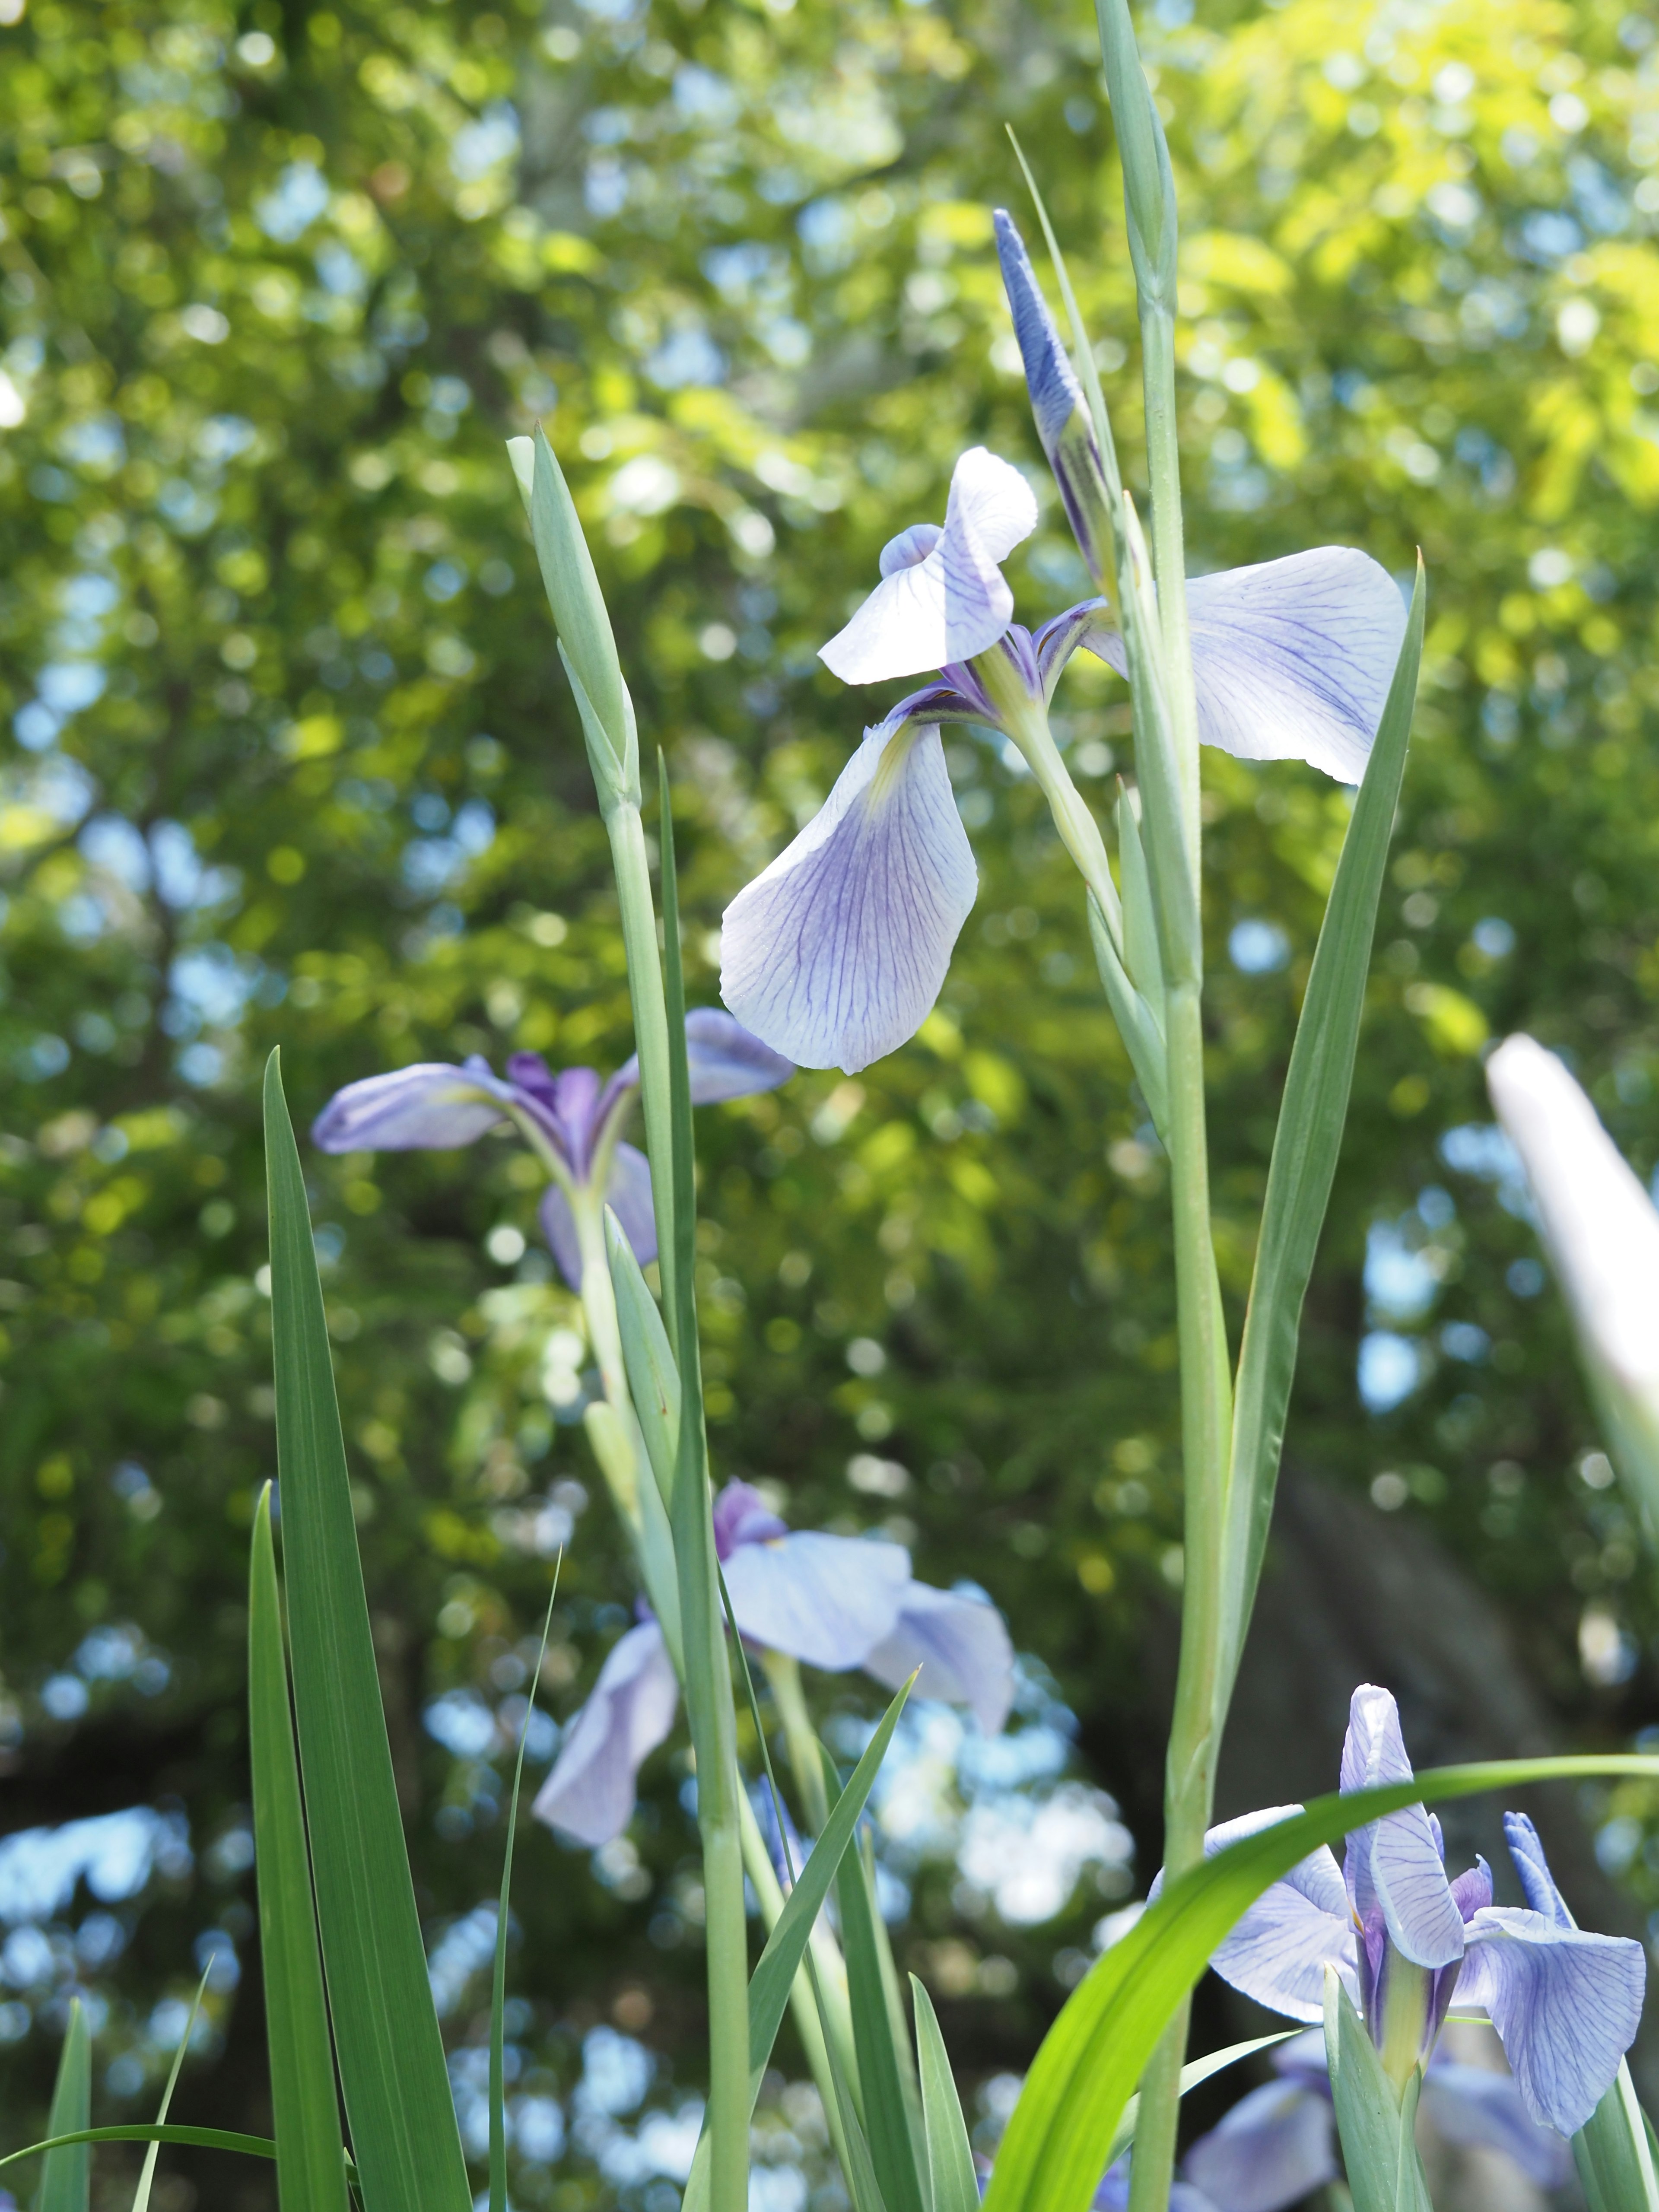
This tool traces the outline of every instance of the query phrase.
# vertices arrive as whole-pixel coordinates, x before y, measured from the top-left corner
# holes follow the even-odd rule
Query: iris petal
[[[1264,1893],[1237,1923],[1210,1961],[1215,1971],[1242,1992],[1285,2016],[1313,2023],[1323,2020],[1325,1967],[1334,1965],[1352,1993],[1358,1990],[1355,1946],[1343,1878],[1329,1850],[1322,1846]],[[1263,1808],[1212,1828],[1204,1838],[1206,1859],[1233,1843],[1301,1813],[1299,1804]],[[1149,1888],[1149,1902],[1161,1895],[1164,1878],[1161,1869]]]
[[[446,1064],[419,1064],[347,1085],[329,1101],[313,1125],[313,1139],[324,1152],[342,1152],[361,1150],[452,1148],[469,1144],[506,1118],[504,1108],[514,1099],[514,1087],[497,1079],[482,1060],[470,1060],[463,1068]]]
[[[897,562],[842,631],[820,649],[820,656],[832,672],[848,684],[866,684],[911,675],[969,659],[994,644],[1012,619],[1014,600],[998,564],[1037,526],[1037,502],[1022,473],[981,447],[963,453],[954,468],[944,528],[924,558],[913,557],[925,541],[913,530]]]
[[[586,1703],[567,1730],[558,1759],[533,1802],[536,1816],[580,1844],[596,1849],[623,1832],[635,1807],[637,1770],[672,1726],[678,1702],[678,1686],[659,1626],[651,1620],[629,1630],[611,1649]]]
[[[695,1106],[724,1103],[778,1087],[796,1073],[793,1064],[771,1050],[721,1008],[699,1007],[689,1012],[684,1021],[691,1105]],[[635,1054],[609,1081],[600,1101],[598,1119],[603,1124],[622,1096],[639,1088],[641,1066]]]
[[[1460,1957],[1463,1946],[1463,1922],[1447,1879],[1429,1816],[1419,1804],[1356,1830],[1348,1843],[1348,1882],[1355,1908],[1363,1921],[1374,1904],[1382,1909],[1391,1941],[1406,1958],[1430,1968],[1446,1966]],[[1395,1700],[1387,1690],[1364,1684],[1354,1691],[1342,1758],[1340,1787],[1344,1793],[1413,1779],[1413,1771],[1403,1742]]]
[[[647,1158],[634,1146],[622,1142],[616,1146],[605,1201],[613,1210],[641,1267],[656,1257],[657,1247],[651,1174]],[[558,1184],[550,1184],[540,1204],[542,1227],[562,1275],[573,1290],[580,1291],[583,1272],[578,1232],[568,1200]]]
[[[1013,1650],[1000,1613],[989,1601],[913,1582],[907,1587],[894,1629],[865,1656],[864,1669],[890,1688],[896,1689],[919,1665],[921,1670],[914,1695],[970,1706],[984,1735],[995,1735],[1006,1722],[1013,1698]]]
[[[903,1547],[889,1543],[808,1531],[737,1547],[724,1562],[724,1573],[736,1625],[746,1639],[831,1672],[860,1666],[872,1649],[890,1633],[909,1580],[909,1558]]]
[[[1226,2212],[1279,2212],[1338,2176],[1334,2148],[1334,2117],[1329,2097],[1297,2081],[1278,2081],[1252,2091],[1231,2110],[1217,2127],[1194,2144],[1182,2165],[1187,2177]]]
[[[1451,2143],[1502,2150],[1540,2188],[1561,2188],[1573,2172],[1571,2154],[1560,2135],[1531,2118],[1514,2078],[1490,2069],[1436,2057],[1427,2072],[1420,2101],[1439,2134]]]
[[[1553,1880],[1537,1830],[1528,1816],[1508,1812],[1503,1818],[1506,1841],[1529,1907],[1565,1929],[1577,1924]]]
[[[1245,759],[1301,758],[1344,783],[1357,783],[1363,776],[1403,636],[1407,614],[1398,590],[1382,566],[1355,549],[1326,546],[1269,562],[1188,580],[1188,593],[1200,741]],[[1127,673],[1122,640],[1103,629],[1090,633],[1088,646],[1121,674]]]
[[[931,1011],[942,985],[954,943],[977,892],[977,872],[953,797],[936,725],[870,730],[817,816],[769,866],[739,894],[723,915],[721,994],[737,1018],[775,1050],[799,1065],[855,1072],[908,1041]]]
[[[1484,2008],[1496,2027],[1528,2111],[1535,2119],[1571,2136],[1584,2124],[1612,2082],[1640,2021],[1645,1983],[1645,1954],[1639,1942],[1559,1927],[1553,1920],[1530,1910],[1487,1907],[1475,1915],[1467,1931],[1469,1948],[1453,2002]]]

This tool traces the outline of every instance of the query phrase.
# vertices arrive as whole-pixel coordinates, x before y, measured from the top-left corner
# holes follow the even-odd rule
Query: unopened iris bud
[[[1079,546],[1094,579],[1109,590],[1113,562],[1112,508],[1102,457],[1080,386],[1034,274],[1025,246],[1009,214],[999,209],[994,217],[999,255],[1039,435],[1058,485]]]
[[[592,753],[596,730],[624,773],[634,771],[634,720],[607,611],[581,526],[565,479],[544,434],[538,428],[533,438],[508,441],[509,459],[528,510],[533,542],[562,649],[574,684]],[[596,775],[605,770],[602,756],[594,757]]]

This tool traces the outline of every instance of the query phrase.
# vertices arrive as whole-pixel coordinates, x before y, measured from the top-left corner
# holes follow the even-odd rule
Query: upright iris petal
[[[870,730],[817,816],[724,913],[721,943],[721,995],[741,1023],[792,1062],[854,1073],[913,1036],[938,999],[955,941],[976,896],[977,872],[954,799],[936,725],[884,724]]]
[[[1448,1966],[1461,1956],[1463,1947],[1463,1919],[1447,1880],[1437,1839],[1425,1808],[1417,1805],[1357,1830],[1348,1839],[1347,1878],[1351,1896],[1362,1924],[1374,1904],[1381,1908],[1391,1942],[1405,1958],[1431,1969]],[[1340,1786],[1344,1793],[1413,1779],[1413,1771],[1403,1743],[1396,1705],[1389,1692],[1367,1684],[1354,1691],[1342,1760]]]
[[[954,468],[944,529],[918,525],[890,542],[881,557],[882,580],[844,629],[821,648],[820,658],[842,682],[865,684],[916,674],[969,659],[994,644],[1012,618],[1013,599],[999,565],[1037,526],[1037,502],[1021,472],[981,447],[963,453]]]
[[[1407,614],[1399,591],[1381,565],[1355,548],[1322,547],[1265,563],[1188,580],[1188,596],[1200,741],[1244,759],[1301,758],[1344,783],[1357,783],[1363,777],[1404,633]],[[1103,625],[1091,629],[1083,641],[1121,675],[1128,672],[1122,637]]]
[[[507,1118],[506,1109],[514,1101],[514,1087],[497,1079],[482,1059],[473,1058],[459,1067],[446,1064],[418,1064],[347,1085],[331,1099],[313,1125],[313,1140],[324,1151],[332,1152],[391,1149],[447,1149],[467,1145]]]
[[[557,1760],[533,1802],[536,1816],[587,1848],[597,1848],[620,1833],[632,1815],[636,1800],[635,1777],[643,1760],[666,1736],[675,1716],[679,1692],[660,1629],[653,1620],[628,1631],[610,1651],[586,1704],[568,1728]]]

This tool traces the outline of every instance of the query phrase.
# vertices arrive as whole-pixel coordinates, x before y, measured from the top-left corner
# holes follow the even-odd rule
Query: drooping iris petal
[[[921,1669],[913,1695],[970,1706],[984,1735],[997,1735],[1007,1717],[1013,1698],[1013,1653],[1006,1626],[995,1607],[981,1598],[945,1591],[912,1581],[906,1589],[893,1630],[869,1651],[862,1663],[866,1672],[890,1688],[896,1689],[919,1665]]]
[[[977,894],[976,869],[953,797],[937,726],[881,726],[870,730],[817,817],[770,866],[738,896],[723,916],[721,995],[738,1019],[774,1049],[799,1065],[855,1072],[908,1040],[939,997],[955,940]]]
[[[1188,592],[1200,740],[1244,759],[1301,758],[1346,784],[1358,782],[1364,774],[1404,633],[1407,611],[1389,573],[1358,549],[1326,546],[1266,563],[1188,580]],[[1102,627],[1085,642],[1122,675],[1127,665],[1121,636]]]
[[[1591,1356],[1659,1419],[1659,1212],[1606,1132],[1589,1100],[1559,1058],[1528,1036],[1507,1038],[1486,1061],[1487,1083],[1499,1120],[1522,1160],[1549,1249],[1583,1342]]]
[[[647,1158],[634,1146],[620,1142],[615,1151],[605,1201],[612,1208],[642,1267],[658,1254],[651,1176]],[[578,1232],[568,1200],[557,1184],[550,1184],[540,1204],[542,1227],[562,1275],[573,1290],[580,1291],[583,1273]]]
[[[1126,2212],[1129,2202],[1131,2157],[1126,2153],[1107,2170],[1091,2202],[1091,2212]],[[1170,2212],[1223,2212],[1199,2188],[1179,2179],[1172,2184],[1168,2201]]]
[[[1571,2136],[1584,2124],[1612,2082],[1640,2021],[1645,1983],[1644,1948],[1633,1941],[1559,1927],[1553,1919],[1530,1910],[1488,1907],[1477,1913],[1467,1930],[1468,1949],[1453,2002],[1485,2008],[1492,2021],[1532,2118]]]
[[[690,1102],[693,1106],[724,1103],[778,1087],[796,1073],[793,1064],[774,1052],[722,1009],[699,1007],[687,1013],[685,1024]],[[610,1080],[600,1100],[597,1120],[603,1124],[623,1096],[640,1086],[640,1065],[635,1054]]]
[[[1382,1911],[1390,1940],[1405,1957],[1421,1966],[1443,1968],[1459,1958],[1463,1947],[1463,1918],[1452,1895],[1428,1815],[1419,1804],[1357,1830],[1348,1839],[1347,1880],[1353,1905],[1363,1922],[1374,1902]],[[1395,1698],[1387,1690],[1364,1684],[1354,1691],[1341,1764],[1340,1787],[1344,1793],[1413,1779],[1413,1771],[1404,1747]]]
[[[1288,2017],[1315,2023],[1322,2020],[1325,1968],[1334,1965],[1351,1992],[1358,1994],[1355,1942],[1342,1876],[1328,1848],[1322,1847],[1264,1892],[1236,1925],[1210,1960],[1214,1971],[1247,1996]],[[1217,1826],[1205,1835],[1205,1856],[1211,1857],[1228,1845],[1301,1813],[1302,1806],[1267,1808]],[[1149,1888],[1149,1903],[1161,1896],[1164,1877],[1161,1869]]]
[[[866,684],[915,674],[970,659],[994,643],[1012,618],[1014,601],[998,565],[1037,526],[1037,501],[1021,472],[981,447],[962,454],[953,472],[945,524],[935,538],[926,526],[906,532],[884,551],[881,581],[845,628],[820,649],[820,658],[844,683]]]
[[[1577,1924],[1554,1881],[1534,1822],[1525,1814],[1504,1813],[1504,1824],[1506,1842],[1529,1907],[1563,1928],[1571,1929]]]
[[[890,1632],[909,1579],[909,1556],[903,1547],[886,1542],[808,1531],[738,1546],[724,1561],[725,1578],[737,1627],[747,1639],[831,1672],[860,1666],[872,1649]]]
[[[368,1150],[450,1148],[468,1145],[506,1118],[504,1108],[514,1101],[513,1088],[495,1077],[483,1060],[473,1058],[459,1067],[446,1064],[419,1064],[347,1085],[329,1101],[313,1122],[312,1138],[321,1150],[334,1152]]]
[[[1187,2177],[1226,2212],[1279,2212],[1338,2176],[1334,2145],[1334,2116],[1328,2096],[1297,2081],[1284,2081],[1266,2085],[1247,2094],[1211,2132],[1194,2143],[1182,2164]]]
[[[1438,2133],[1449,2142],[1465,2146],[1494,2148],[1507,2154],[1534,2183],[1547,2190],[1563,2186],[1572,2172],[1572,2159],[1562,2136],[1531,2118],[1515,2080],[1509,2075],[1436,2057],[1427,2071],[1420,2102]]]
[[[610,1651],[589,1698],[568,1729],[557,1761],[532,1803],[534,1814],[580,1844],[597,1849],[625,1829],[636,1802],[635,1780],[639,1766],[669,1733],[678,1705],[678,1686],[660,1628],[649,1620],[628,1632]]]

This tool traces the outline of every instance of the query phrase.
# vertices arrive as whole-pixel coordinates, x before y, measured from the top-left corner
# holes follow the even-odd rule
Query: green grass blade
[[[90,2183],[89,2119],[91,2085],[91,2043],[85,2011],[78,1996],[71,2001],[49,2116],[49,2137],[79,2136],[77,2142],[51,2150],[46,2154],[37,2203],[37,2212],[88,2212]]]
[[[1301,1814],[1234,1844],[1176,1880],[1124,1938],[1100,1959],[1071,1996],[1037,2052],[1001,2144],[986,2203],[988,2212],[1083,2212],[1096,2190],[1116,2136],[1119,2119],[1166,2023],[1224,1937],[1258,1895],[1319,1846],[1408,1803],[1428,1803],[1547,1780],[1601,1775],[1659,1777],[1659,1757],[1589,1755],[1485,1763],[1424,1771],[1408,1784],[1316,1800]]]
[[[757,1966],[750,1984],[750,2063],[757,2077],[768,2065],[794,1978],[805,1956],[811,1929],[851,1840],[910,1690],[909,1681],[896,1693],[873,1737],[833,1805],[826,1824],[793,1887],[783,1912]]]
[[[278,2197],[284,2212],[344,2212],[345,2188],[341,2157],[341,2128],[295,1742],[270,1518],[270,1486],[267,1483],[258,1503],[252,1547],[249,1613],[249,1709],[255,1858],[272,2112],[278,2148]]]
[[[562,1549],[556,1562],[553,1583],[535,1671],[532,1676],[518,1748],[507,1816],[502,1877],[499,1901],[492,1988],[489,2096],[489,2212],[507,2212],[504,2090],[504,2021],[508,1918],[514,1843],[529,1726],[534,1706],[534,1695],[545,1657],[562,1560]]]
[[[1619,2075],[1583,2128],[1571,2138],[1571,2149],[1589,2212],[1659,2212],[1659,2178],[1656,2174],[1649,2127],[1638,2102],[1627,2061],[1621,2061]]]
[[[1396,668],[1340,856],[1298,1021],[1271,1164],[1253,1282],[1239,1358],[1226,1540],[1228,1572],[1219,1695],[1224,1711],[1253,1606],[1267,1535],[1297,1353],[1302,1307],[1326,1212],[1346,1115],[1381,886],[1405,765],[1424,635],[1425,587],[1421,561]]]
[[[0,2169],[25,2160],[45,2154],[48,2160],[67,2148],[109,2142],[152,2142],[203,2148],[274,2160],[277,2152],[274,2140],[232,2131],[183,2125],[155,2124],[132,2124],[64,2131],[0,2157]],[[343,2171],[349,2165],[342,2156]]]
[[[212,1965],[212,1960],[204,1969],[165,2084],[157,2115],[157,2126],[165,2124],[176,2085],[202,2004]],[[152,2141],[146,2153],[133,2203],[132,2212],[148,2212],[160,2147],[160,2141]]]
[[[916,2034],[918,2063],[933,2212],[980,2212],[980,2193],[969,2135],[943,2038],[930,1997],[922,1983],[913,1974],[910,1978]]]
[[[826,2051],[847,2156],[843,2170],[854,2212],[887,2212],[871,2151],[848,2081],[846,2071],[831,2040],[826,2039]],[[817,1993],[817,1972],[809,1959],[808,1972]],[[823,2013],[820,1992],[819,2010]]]
[[[264,1106],[271,1235],[271,1292],[278,1455],[295,1706],[321,1942],[340,2073],[365,2212],[471,2212],[471,2200],[422,1941],[385,1723],[303,1177],[274,1051],[266,1066]]]
[[[847,1963],[856,2055],[871,2159],[888,2212],[925,2212],[924,2199],[900,2071],[901,2061],[886,2002],[876,1936],[872,1868],[856,1846],[842,1856],[836,1883],[842,1947]]]
[[[1303,2031],[1292,2028],[1237,2043],[1184,2065],[1180,2078],[1180,2094],[1183,2097],[1196,2087],[1245,2058],[1290,2039]],[[1105,2161],[1109,2166],[1133,2142],[1139,2100],[1138,2094],[1128,2099]]]

